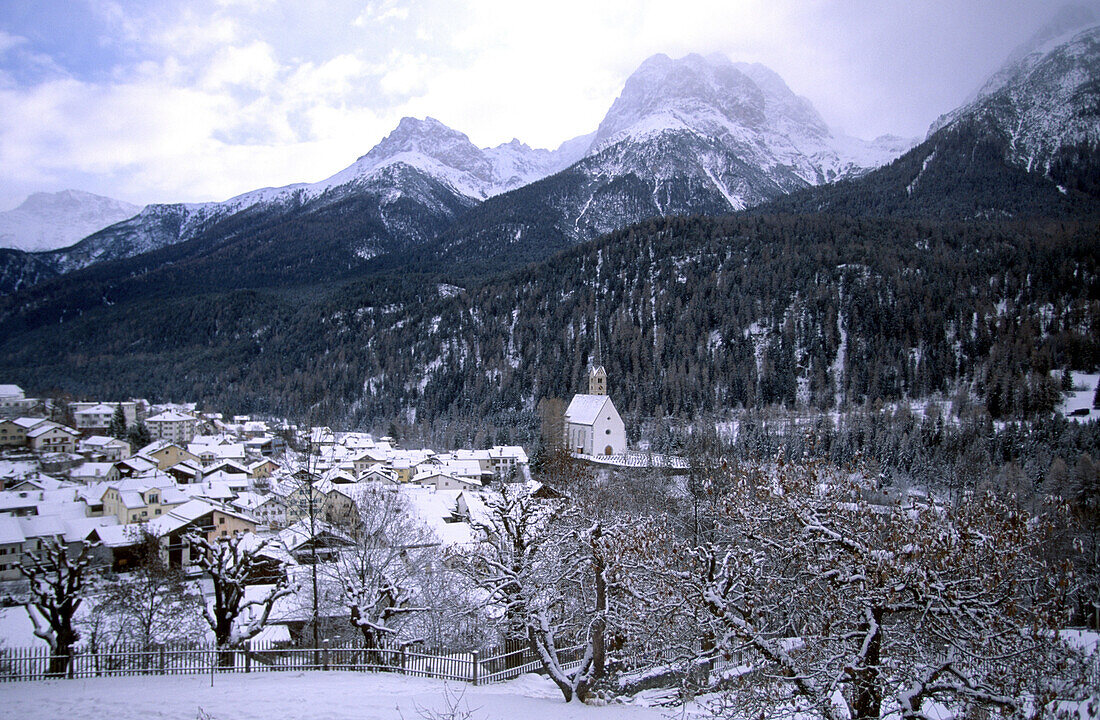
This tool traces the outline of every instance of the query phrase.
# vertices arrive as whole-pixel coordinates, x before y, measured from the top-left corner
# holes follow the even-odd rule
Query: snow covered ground
[[[552,682],[538,675],[526,675],[507,683],[483,687],[386,674],[343,672],[311,672],[215,676],[212,688],[209,676],[100,678],[87,680],[10,683],[2,687],[3,716],[28,720],[55,720],[59,718],[111,718],[115,720],[197,719],[224,720],[318,719],[333,720],[415,720],[422,717],[443,717],[456,700],[461,718],[468,709],[470,720],[566,720],[592,718],[603,720],[653,720],[666,717],[666,709],[614,704],[598,708],[575,702],[566,704]]]
[[[1092,405],[1097,384],[1100,379],[1100,374],[1078,373],[1073,373],[1074,389],[1071,394],[1067,395],[1058,410],[1069,419],[1081,422],[1087,422],[1100,417],[1100,410],[1093,410]],[[1090,410],[1089,414],[1084,416],[1073,416],[1073,411],[1082,409]]]

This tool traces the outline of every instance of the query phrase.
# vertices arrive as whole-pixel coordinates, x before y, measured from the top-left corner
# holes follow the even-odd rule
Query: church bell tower
[[[600,365],[590,368],[588,381],[588,394],[606,396],[607,394],[607,377],[605,369],[601,364]]]

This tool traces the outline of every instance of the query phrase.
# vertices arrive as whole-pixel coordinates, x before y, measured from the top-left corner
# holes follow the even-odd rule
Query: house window
[[[219,517],[219,524],[224,525],[225,523],[225,518],[223,517]]]
[[[606,429],[605,432],[606,435],[610,435],[611,434],[611,430],[610,429]]]

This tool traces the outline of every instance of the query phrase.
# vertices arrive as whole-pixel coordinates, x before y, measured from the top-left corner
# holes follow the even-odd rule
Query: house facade
[[[175,411],[166,411],[145,419],[145,423],[153,438],[164,440],[183,445],[189,444],[196,434],[197,421],[194,417]]]

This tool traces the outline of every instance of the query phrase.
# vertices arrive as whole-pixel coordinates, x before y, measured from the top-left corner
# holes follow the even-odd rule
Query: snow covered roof
[[[13,423],[28,430],[40,424],[49,422],[51,422],[43,418],[18,417],[12,420]]]
[[[22,398],[24,395],[24,391],[19,386],[10,384],[0,385],[0,398],[10,398],[15,397]]]
[[[113,414],[115,408],[110,405],[102,403],[78,410],[73,413],[75,415],[90,415]]]
[[[37,516],[21,517],[17,519],[23,534],[27,538],[51,538],[63,536],[66,532],[63,520],[55,516]]]
[[[93,435],[82,440],[82,445],[90,447],[104,447],[119,444],[126,442],[113,437]]]
[[[118,525],[107,525],[91,528],[85,536],[86,538],[94,531],[102,544],[107,548],[127,547],[135,545],[140,541],[141,524],[133,523]]]
[[[158,439],[143,447],[138,452],[138,454],[145,455],[150,455],[165,448],[173,446],[179,447],[180,446],[170,440]]]
[[[146,419],[146,423],[153,422],[170,422],[193,421],[196,419],[194,418],[176,411],[168,410]]]
[[[50,421],[45,421],[31,427],[26,433],[28,437],[38,437],[51,431],[57,430],[73,436],[78,436],[79,432],[66,426]]]
[[[156,461],[139,454],[121,461],[119,464],[129,468],[137,472],[142,473],[157,469],[159,464]]]
[[[610,401],[609,396],[603,395],[576,394],[568,406],[564,416],[566,422],[584,425],[593,425],[606,404]]]
[[[25,538],[22,531],[21,526],[17,519],[13,517],[4,516],[0,516],[0,544],[15,544],[24,542]]]
[[[87,462],[71,470],[71,475],[77,477],[106,477],[114,467],[114,463],[99,463]]]

